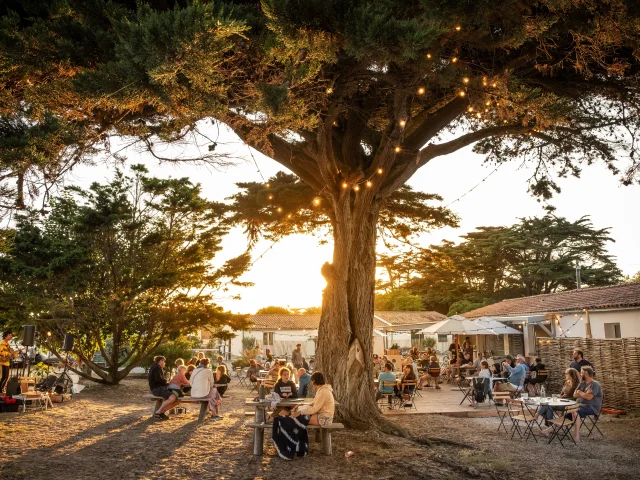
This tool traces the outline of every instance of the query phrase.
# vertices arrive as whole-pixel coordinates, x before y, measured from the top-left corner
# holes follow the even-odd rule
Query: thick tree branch
[[[424,119],[421,124],[413,128],[412,132],[406,137],[403,143],[403,150],[412,152],[420,150],[426,143],[454,120],[462,113],[464,112],[468,104],[468,100],[464,97],[456,96],[453,100],[448,103],[435,112]]]

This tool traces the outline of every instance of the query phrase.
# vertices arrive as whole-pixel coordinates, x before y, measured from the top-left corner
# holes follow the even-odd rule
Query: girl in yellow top
[[[325,383],[324,375],[320,372],[314,372],[311,376],[310,383],[316,390],[316,394],[313,402],[309,405],[296,406],[290,416],[296,417],[300,414],[310,416],[308,425],[318,425],[326,427],[332,424],[335,410],[335,403],[331,386]]]

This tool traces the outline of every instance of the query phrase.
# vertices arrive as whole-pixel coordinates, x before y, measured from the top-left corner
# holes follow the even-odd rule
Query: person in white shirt
[[[493,379],[491,371],[489,367],[489,363],[485,360],[482,360],[480,364],[481,371],[478,373],[478,377],[485,378],[484,383],[484,391],[486,395],[488,395],[489,399],[493,399],[492,391],[493,387],[492,382]]]
[[[191,398],[195,400],[208,400],[208,408],[211,413],[213,419],[220,419],[219,410],[219,406],[221,402],[221,398],[215,385],[215,381],[213,373],[209,366],[209,359],[205,358],[200,361],[198,366],[192,373],[190,379],[191,387]]]

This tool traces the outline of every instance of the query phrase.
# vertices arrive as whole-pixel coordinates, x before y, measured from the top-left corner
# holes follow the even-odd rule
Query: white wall
[[[268,332],[274,332],[274,345],[265,345],[263,342],[263,333],[266,331],[257,330],[244,332],[244,337],[253,336],[259,345],[263,354],[266,348],[270,348],[272,354],[280,356],[285,355],[289,359],[293,350],[297,343],[301,343],[301,349],[304,357],[315,356],[315,343],[312,338],[317,337],[317,330],[308,330],[304,331],[298,330],[268,330]],[[231,351],[233,356],[240,356],[243,354],[242,345],[243,332],[236,332],[236,337],[231,340]]]
[[[636,337],[640,337],[640,308],[632,310],[606,311],[590,313],[591,328],[593,338],[606,338],[604,324],[607,323],[620,323],[621,338]]]

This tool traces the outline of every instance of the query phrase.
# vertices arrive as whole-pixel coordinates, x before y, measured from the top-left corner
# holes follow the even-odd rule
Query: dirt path
[[[195,418],[197,407],[190,406],[188,415],[175,417],[166,423],[150,420],[151,403],[141,398],[147,392],[144,380],[129,380],[117,387],[89,386],[69,404],[57,405],[52,411],[20,415],[0,414],[0,476],[1,480],[78,479],[284,479],[454,479],[469,478],[576,479],[588,472],[590,478],[636,478],[640,469],[638,430],[640,426],[639,418],[609,419],[600,422],[606,438],[588,439],[578,448],[518,441],[511,442],[505,434],[496,432],[496,419],[458,419],[436,415],[413,415],[393,418],[417,436],[439,437],[467,444],[473,448],[443,446],[424,446],[412,441],[376,433],[345,430],[334,434],[334,456],[322,456],[319,444],[312,444],[309,457],[288,462],[277,458],[272,447],[266,448],[264,457],[252,457],[251,432],[244,428],[244,400],[248,395],[247,390],[236,386],[230,389],[224,402],[224,420],[199,426]],[[347,450],[355,451],[354,457],[344,457]]]

